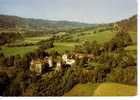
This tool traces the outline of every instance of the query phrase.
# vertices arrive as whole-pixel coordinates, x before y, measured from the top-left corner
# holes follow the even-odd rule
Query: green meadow
[[[107,83],[95,84],[91,83],[87,83],[85,84],[78,84],[72,88],[69,92],[65,93],[64,96],[135,96],[137,91],[137,87],[135,86],[128,85],[116,83]]]
[[[18,54],[22,56],[29,52],[31,52],[37,49],[39,47],[35,46],[28,46],[26,47],[2,47],[0,51],[1,52],[3,52],[6,56],[11,55],[17,55]]]

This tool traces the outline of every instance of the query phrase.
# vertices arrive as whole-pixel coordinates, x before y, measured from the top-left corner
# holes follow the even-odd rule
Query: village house
[[[49,66],[51,68],[53,66],[52,61],[52,59],[46,56],[44,59],[38,59],[40,58],[36,59],[32,59],[30,65],[30,71],[33,72],[34,72],[38,75],[39,75],[43,72],[47,71]]]
[[[47,57],[47,56],[42,59],[32,59],[30,66],[30,71],[33,72],[34,72],[38,75],[42,74],[43,71],[43,73],[48,71],[48,69],[53,67],[54,65],[55,67],[54,71],[55,70],[56,71],[60,71],[64,68],[62,67],[66,67],[70,66],[69,67],[73,65],[76,61],[76,59],[83,59],[81,58],[86,57],[89,59],[87,60],[94,59],[94,55],[90,54],[83,54],[78,53],[74,54],[70,54],[72,55],[64,54],[60,57],[58,58],[56,63],[57,64],[53,65],[53,62],[51,57]]]
[[[40,59],[35,59],[37,60],[32,59],[30,67],[30,71],[33,72],[34,72],[38,75],[40,75],[42,71],[42,67],[43,61]]]
[[[55,71],[61,71],[62,69],[62,63],[58,61],[56,65]]]
[[[75,59],[70,58],[69,59],[67,54],[63,54],[65,55],[62,55],[63,62],[66,64],[71,65],[75,63]]]

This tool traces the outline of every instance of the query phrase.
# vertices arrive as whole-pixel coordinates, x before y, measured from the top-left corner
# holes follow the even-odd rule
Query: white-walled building
[[[53,67],[53,63],[51,58],[49,58],[48,61],[49,67]]]
[[[39,59],[35,60],[32,60],[30,64],[31,64],[30,67],[30,71],[32,72],[36,72],[38,76],[39,75],[40,75],[42,71],[42,61]]]
[[[64,62],[69,65],[71,65],[75,63],[75,59],[69,59],[67,54],[63,54],[65,55],[62,55],[63,62]]]
[[[61,62],[57,62],[56,66],[55,71],[61,71],[62,70],[62,66]]]

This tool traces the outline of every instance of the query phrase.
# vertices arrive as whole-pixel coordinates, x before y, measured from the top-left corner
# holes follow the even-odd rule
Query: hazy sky
[[[137,13],[137,7],[136,0],[0,0],[0,14],[16,15],[18,16],[32,18],[39,18],[55,20],[63,20],[76,21],[92,23],[103,23],[110,22],[122,19],[127,18]]]

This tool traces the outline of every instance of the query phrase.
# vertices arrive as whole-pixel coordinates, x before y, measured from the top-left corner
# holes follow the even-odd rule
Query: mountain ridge
[[[70,28],[75,28],[90,26],[94,26],[94,24],[90,24],[78,22],[70,21],[60,20],[62,21],[47,20],[41,19],[29,18],[25,18],[16,16],[4,15],[0,15],[0,28],[16,28],[31,29],[44,29],[44,30],[48,28],[48,29],[53,28],[51,29],[57,28],[55,29]]]

